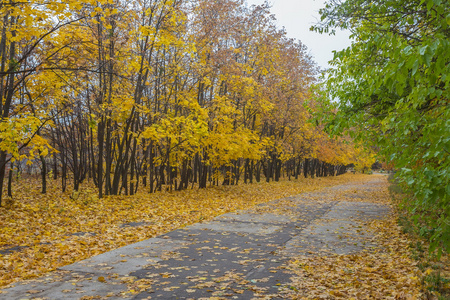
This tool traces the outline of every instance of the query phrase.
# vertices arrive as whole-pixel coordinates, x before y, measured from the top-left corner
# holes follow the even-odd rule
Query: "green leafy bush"
[[[410,1],[394,0],[369,1],[363,0],[349,0],[343,2],[329,1],[321,11],[322,21],[314,29],[320,32],[331,32],[336,28],[349,29],[352,33],[353,42],[351,47],[336,53],[327,76],[326,89],[327,94],[323,101],[327,107],[332,106],[336,113],[326,117],[328,131],[339,134],[348,131],[357,138],[376,148],[386,162],[393,163],[398,171],[396,175],[402,188],[411,195],[408,200],[416,221],[425,224],[423,234],[430,242],[430,251],[450,251],[450,158],[450,111],[449,107],[450,65],[450,5],[448,1],[436,0],[414,0]]]

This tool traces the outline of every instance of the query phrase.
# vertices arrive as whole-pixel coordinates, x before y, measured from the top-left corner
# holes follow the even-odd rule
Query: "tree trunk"
[[[10,167],[8,177],[8,196],[11,197],[12,197],[12,181],[13,173],[14,163],[10,163]]]
[[[47,167],[45,159],[42,155],[39,155],[42,166],[41,170],[42,188],[41,193],[44,194],[46,193],[47,189],[47,183],[46,179],[47,171]],[[40,151],[39,152],[40,154]]]
[[[305,158],[304,165],[303,164],[303,169],[304,177],[307,178],[308,176],[309,168],[308,170],[309,166],[309,159]]]

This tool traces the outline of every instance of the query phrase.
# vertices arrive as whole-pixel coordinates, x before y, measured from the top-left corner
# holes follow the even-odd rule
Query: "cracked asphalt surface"
[[[372,234],[363,227],[368,220],[385,216],[390,212],[389,207],[364,201],[365,194],[375,190],[385,180],[384,176],[374,176],[372,180],[363,184],[352,183],[323,189],[273,201],[257,206],[249,210],[225,214],[210,221],[196,224],[170,232],[164,235],[120,248],[64,267],[44,277],[16,284],[12,287],[3,289],[0,298],[5,299],[193,299],[285,299],[290,287],[291,272],[286,268],[287,262],[294,255],[317,255],[357,253],[378,245],[372,240]],[[355,201],[338,201],[334,196],[337,192],[346,194]]]

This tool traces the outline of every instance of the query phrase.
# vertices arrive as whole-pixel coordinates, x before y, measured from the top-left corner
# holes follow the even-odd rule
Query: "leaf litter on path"
[[[278,182],[246,184],[235,186],[215,186],[205,189],[197,189],[174,192],[159,192],[151,194],[143,190],[133,196],[108,196],[98,200],[95,188],[87,185],[78,192],[61,192],[60,181],[52,181],[46,194],[40,194],[38,179],[23,179],[13,187],[14,200],[9,206],[0,208],[0,287],[24,279],[35,278],[63,266],[133,243],[157,236],[181,227],[211,219],[222,214],[251,207],[272,200],[345,183],[354,180],[361,180],[366,176],[347,174],[343,176],[311,179],[285,180]],[[125,226],[128,224],[142,224],[142,226]]]
[[[152,195],[141,194],[137,197],[109,197],[78,206],[69,202],[66,210],[77,212],[77,222],[65,219],[54,220],[60,230],[60,235],[47,237],[47,244],[18,244],[27,248],[0,258],[2,263],[26,257],[28,249],[46,249],[47,261],[53,262],[52,269],[120,246],[149,238],[197,222],[211,219],[215,216],[238,210],[234,215],[239,217],[239,209],[263,217],[283,216],[288,219],[296,214],[294,207],[307,207],[306,212],[318,205],[334,207],[344,204],[367,202],[373,205],[390,206],[390,200],[385,179],[376,176],[356,175],[349,174],[335,178],[325,178],[229,187],[217,187],[199,191],[194,190],[177,193],[159,193]],[[288,253],[294,256],[284,268],[293,273],[289,286],[280,286],[281,298],[305,299],[420,299],[422,295],[420,280],[421,274],[410,255],[408,246],[410,242],[401,232],[396,223],[396,211],[392,210],[385,219],[369,218],[365,221],[350,219],[356,222],[349,227],[370,240],[374,247],[364,247],[362,251],[357,247],[349,248],[358,251],[340,255],[333,253],[337,246],[332,244],[331,249],[310,249],[304,253],[299,248],[297,253]],[[121,293],[125,297],[150,290],[156,285],[155,278],[139,279],[131,277],[126,282],[110,276],[95,280],[102,282],[120,284],[126,283],[128,290]],[[32,275],[19,264],[15,265],[16,276],[6,277],[10,282],[39,275],[50,270],[45,268],[44,257],[36,255],[28,264]],[[237,281],[254,290],[256,299],[270,299],[277,296],[268,294],[243,277]],[[344,244],[353,241],[348,229],[343,226],[335,231]],[[338,218],[320,218],[311,224],[312,228],[326,225],[330,222],[345,220],[343,216]],[[206,275],[200,278],[196,288],[210,289],[211,282]],[[23,240],[34,239],[36,230],[32,226],[30,232],[23,231]],[[62,236],[71,254],[64,257],[60,247]],[[46,219],[33,212],[32,217],[25,215],[31,222],[36,215],[41,222]],[[71,226],[77,226],[76,231],[87,233],[82,235],[74,235]],[[298,210],[297,218],[309,218]],[[162,272],[159,277],[169,279],[168,273]],[[281,198],[265,205],[257,205],[277,198]],[[144,224],[141,226],[123,226],[123,224]],[[228,287],[223,279],[221,288]],[[177,287],[165,286],[169,291]],[[218,291],[213,297],[219,296],[223,292]],[[26,202],[31,207],[37,203]],[[46,206],[51,207],[52,203],[48,201]],[[98,206],[103,210],[94,210]],[[109,214],[106,218],[102,213]],[[40,204],[45,203],[42,198]]]
[[[361,252],[341,254],[319,252],[308,255],[298,255],[290,260],[289,267],[295,274],[292,278],[292,291],[290,295],[291,299],[424,299],[420,279],[421,275],[416,262],[411,257],[409,247],[410,242],[397,225],[397,216],[394,209],[384,218],[367,219],[356,224],[372,236],[371,241],[377,245],[376,247],[366,247]],[[374,204],[390,205],[391,199],[388,190],[388,183],[385,179],[382,183],[374,184],[369,182],[366,189],[353,189],[348,185],[345,190],[336,189],[329,201],[350,202],[357,202],[362,201]]]

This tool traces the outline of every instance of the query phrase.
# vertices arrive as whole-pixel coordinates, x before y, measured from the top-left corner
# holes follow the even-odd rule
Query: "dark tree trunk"
[[[66,191],[67,183],[67,165],[66,161],[67,161],[66,157],[66,153],[64,149],[62,149],[61,154],[62,172],[61,181],[62,187],[62,191],[64,192]]]
[[[274,161],[275,181],[278,182],[280,180],[282,168],[282,163],[280,159],[279,158],[275,158]]]
[[[262,165],[261,161],[258,161],[256,165],[256,171],[255,178],[256,182],[258,182],[259,183],[261,179],[261,165]]]
[[[46,179],[47,173],[47,167],[45,159],[42,155],[38,156],[40,157],[41,165],[42,165],[41,172],[42,189],[41,192],[43,194],[45,194],[47,190],[47,183]]]
[[[299,157],[296,167],[295,179],[297,180],[299,175],[301,171],[301,163],[302,161]]]
[[[11,197],[12,197],[12,181],[13,173],[14,163],[10,163],[10,167],[8,177],[8,196]]]
[[[150,141],[149,148],[149,166],[150,170],[149,175],[149,179],[150,193],[152,193],[155,191],[154,188],[154,184],[155,178],[154,180],[155,173],[154,158],[154,154],[153,141]]]
[[[250,164],[249,173],[249,182],[252,183],[253,183],[253,179],[254,165],[254,161],[252,160]]]
[[[208,170],[208,166],[206,165],[207,159],[206,153],[204,153],[203,156],[203,161],[200,161],[200,157],[198,166],[199,170],[199,188],[206,188],[207,186]]]
[[[7,156],[6,151],[0,151],[0,207],[2,204],[3,186],[4,182],[6,167],[6,158]]]
[[[309,159],[305,159],[304,163],[303,168],[304,177],[306,178],[308,177],[309,167]]]

